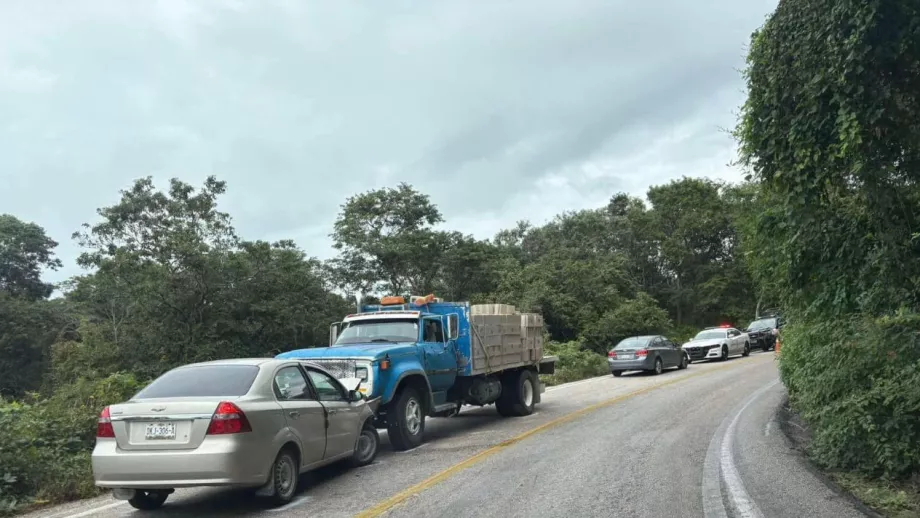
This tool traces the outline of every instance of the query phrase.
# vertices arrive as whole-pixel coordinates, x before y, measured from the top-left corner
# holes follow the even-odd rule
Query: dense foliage
[[[868,474],[903,478],[920,471],[920,184],[920,4],[911,0],[784,0],[753,40],[746,74],[749,94],[737,132],[741,143],[742,159],[760,188],[749,220],[739,224],[750,248],[752,271],[760,286],[771,286],[781,300],[791,323],[785,334],[781,372],[795,406],[815,428],[814,456],[829,467],[860,470]]]
[[[325,263],[310,257],[291,242],[246,241],[236,235],[229,216],[217,207],[226,184],[211,177],[198,189],[174,179],[165,191],[156,190],[150,177],[135,181],[115,205],[98,210],[99,219],[73,235],[83,250],[78,263],[88,271],[59,286],[64,296],[49,300],[52,287],[40,280],[40,270],[61,266],[52,253],[56,245],[39,226],[2,215],[0,222],[0,396],[0,510],[31,502],[81,497],[93,493],[88,462],[96,416],[104,405],[125,399],[146,382],[176,365],[225,357],[264,356],[295,348],[326,345],[329,324],[351,310],[355,292],[371,298],[390,293],[436,294],[446,299],[509,303],[544,314],[550,340],[545,350],[560,357],[557,373],[545,381],[559,383],[607,373],[605,352],[624,336],[648,333],[678,333],[726,319],[745,321],[754,315],[753,284],[740,259],[735,221],[749,201],[735,187],[689,177],[650,189],[647,202],[619,193],[605,207],[563,214],[539,228],[524,221],[487,241],[435,227],[445,220],[430,198],[405,184],[358,194],[347,199],[330,234],[340,255]]]

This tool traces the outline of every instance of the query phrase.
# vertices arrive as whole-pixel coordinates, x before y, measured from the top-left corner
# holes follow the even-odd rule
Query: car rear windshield
[[[623,340],[616,345],[615,349],[619,349],[640,348],[645,346],[648,342],[648,338],[629,338]]]
[[[766,319],[756,320],[749,325],[747,329],[753,329],[757,330],[761,329],[774,328],[776,327],[776,319],[772,318],[768,318]]]
[[[179,368],[168,372],[158,378],[135,396],[134,399],[172,398],[183,397],[234,397],[246,395],[252,385],[259,371],[259,367],[250,365],[208,365]]]

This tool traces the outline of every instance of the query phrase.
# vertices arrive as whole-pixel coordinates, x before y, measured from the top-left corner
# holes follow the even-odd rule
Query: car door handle
[[[301,414],[297,411],[291,411],[287,414],[292,418],[298,418],[300,415]]]
[[[340,411],[336,409],[332,409],[328,410],[328,412],[329,415],[334,415],[338,413]]]

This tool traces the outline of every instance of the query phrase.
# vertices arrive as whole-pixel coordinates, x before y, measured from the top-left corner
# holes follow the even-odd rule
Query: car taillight
[[[242,410],[236,405],[230,402],[220,402],[212,417],[207,431],[207,435],[217,435],[243,433],[252,431],[250,424]]]
[[[648,352],[649,351],[642,349],[644,350],[637,350],[635,354],[636,354],[637,357],[643,357],[647,356]]]
[[[614,358],[614,360],[617,356],[616,352],[612,350],[608,352],[608,357],[610,358]]]
[[[109,407],[105,407],[100,414],[97,424],[97,431],[96,438],[114,438],[115,435],[111,419]]]

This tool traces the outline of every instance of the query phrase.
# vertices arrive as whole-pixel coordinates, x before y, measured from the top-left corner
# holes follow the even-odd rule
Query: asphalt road
[[[429,420],[425,445],[408,452],[393,453],[383,432],[381,452],[375,464],[355,470],[334,465],[302,478],[303,492],[287,507],[272,509],[240,492],[216,489],[178,490],[156,515],[173,516],[466,517],[591,517],[595,516],[662,517],[851,517],[864,516],[848,499],[839,496],[810,471],[799,454],[792,449],[775,420],[784,392],[771,354],[758,354],[721,363],[692,364],[686,371],[668,371],[659,376],[628,374],[620,378],[608,376],[548,389],[536,413],[525,418],[503,419],[492,408],[466,409],[454,418]],[[141,515],[126,504],[105,497],[41,511],[30,516],[50,518],[117,517]]]

